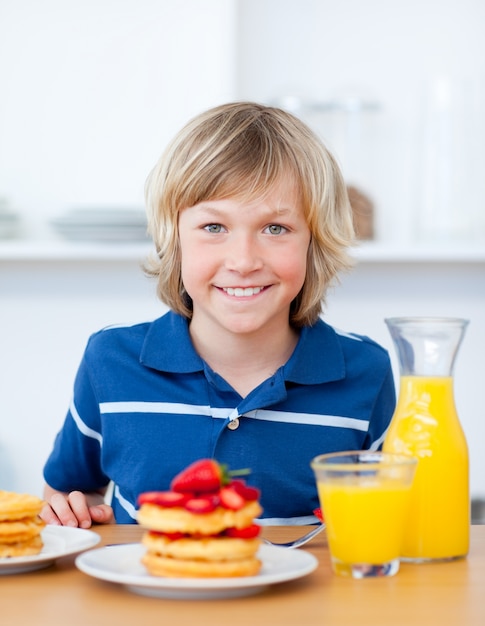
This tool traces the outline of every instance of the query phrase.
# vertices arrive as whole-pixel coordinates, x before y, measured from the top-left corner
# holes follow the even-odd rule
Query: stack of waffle
[[[41,510],[45,502],[33,495],[23,494],[0,490],[0,558],[9,557],[29,556],[38,554],[42,550],[43,544],[41,532],[45,525],[39,516]]]

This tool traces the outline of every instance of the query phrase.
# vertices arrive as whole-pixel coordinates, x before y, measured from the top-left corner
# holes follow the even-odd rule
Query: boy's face
[[[279,331],[288,328],[290,304],[300,291],[305,279],[308,248],[311,236],[292,178],[286,176],[264,199],[249,202],[232,198],[203,202],[183,210],[179,218],[179,231],[182,265],[182,277],[185,288],[193,302],[192,330],[207,333],[227,332],[239,334]]]

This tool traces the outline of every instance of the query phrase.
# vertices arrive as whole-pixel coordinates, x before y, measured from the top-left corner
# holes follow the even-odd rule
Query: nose
[[[243,274],[247,274],[261,268],[263,264],[263,259],[262,255],[261,244],[255,237],[248,234],[239,234],[232,237],[227,243],[226,265],[227,269]]]

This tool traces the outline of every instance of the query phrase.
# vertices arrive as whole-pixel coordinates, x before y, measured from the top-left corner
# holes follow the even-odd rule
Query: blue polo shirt
[[[243,398],[199,357],[191,342],[187,320],[172,311],[157,320],[128,327],[111,327],[98,332],[90,337],[76,377],[72,402],[44,469],[45,480],[54,489],[67,492],[74,490],[95,491],[113,483],[113,506],[117,523],[135,522],[137,496],[143,491],[168,489],[172,477],[197,458],[212,457],[234,469],[251,468],[247,482],[261,488],[262,523],[301,524],[316,521],[311,512],[319,503],[310,460],[318,454],[342,450],[379,449],[395,407],[395,393],[390,361],[386,351],[368,338],[338,331],[321,320],[316,325],[301,329],[299,341],[289,361],[247,396]]]

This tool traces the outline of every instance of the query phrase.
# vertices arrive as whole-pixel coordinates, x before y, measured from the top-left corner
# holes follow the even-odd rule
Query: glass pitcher
[[[418,458],[418,464],[412,488],[411,503],[402,550],[402,559],[412,561],[423,561],[459,558],[467,554],[469,546],[470,509],[468,445],[455,406],[453,372],[455,359],[469,320],[453,318],[401,317],[384,319],[397,352],[400,371],[400,385],[396,409],[383,445],[385,451],[409,454]]]

